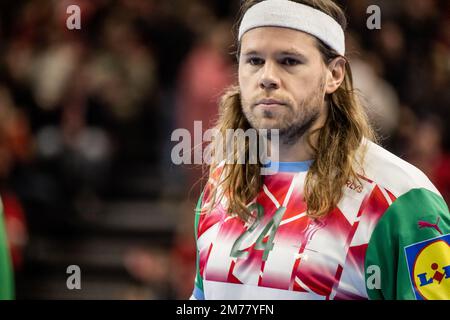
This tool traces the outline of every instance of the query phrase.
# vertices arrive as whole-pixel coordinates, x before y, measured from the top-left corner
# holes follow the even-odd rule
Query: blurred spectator
[[[179,75],[176,100],[176,123],[178,128],[184,128],[190,131],[193,142],[194,132],[194,121],[201,121],[203,130],[202,135],[204,131],[214,126],[214,122],[218,114],[218,100],[226,88],[232,84],[234,80],[235,70],[232,63],[230,51],[230,46],[232,40],[230,32],[231,24],[223,20],[221,23],[214,23],[204,29],[209,31],[202,40],[194,46],[182,67]],[[188,190],[199,181],[202,175],[201,170],[192,167],[186,170],[187,178],[185,182]],[[191,191],[195,194],[194,199],[201,191],[197,184],[196,189]],[[196,148],[203,148],[206,146],[196,146],[192,145],[192,159]]]
[[[2,200],[6,232],[12,259],[14,269],[18,274],[23,266],[23,252],[28,240],[27,224],[22,203],[10,186],[11,177],[16,163],[26,165],[30,163],[32,156],[31,139],[29,126],[27,116],[20,110],[15,105],[8,88],[0,85],[0,195]]]
[[[450,153],[445,151],[443,147],[443,124],[440,119],[431,115],[429,115],[421,119],[417,119],[415,125],[415,130],[410,132],[408,144],[409,148],[408,153],[408,160],[422,170],[436,186],[443,196],[447,203],[450,203]]]
[[[28,240],[28,235],[27,224],[22,205],[17,197],[13,192],[3,191],[0,194],[3,203],[5,227],[10,250],[13,267],[16,274],[22,271],[24,262],[24,253]]]
[[[382,71],[380,66],[382,63],[376,55],[363,51],[356,39],[350,32],[347,39],[347,45],[350,51],[349,58],[353,76],[354,86],[372,124],[381,138],[384,139],[390,138],[397,128],[399,119],[399,100],[397,94],[392,86],[379,75]]]

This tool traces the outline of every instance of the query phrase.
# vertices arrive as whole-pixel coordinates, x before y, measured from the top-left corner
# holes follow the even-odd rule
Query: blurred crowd
[[[175,128],[193,129],[194,120],[203,121],[204,130],[217,116],[217,101],[224,89],[236,81],[236,62],[233,53],[233,28],[240,1],[202,0],[81,0],[27,1],[3,1],[0,5],[0,194],[4,204],[6,225],[16,271],[20,273],[24,257],[23,252],[33,232],[66,230],[72,220],[96,200],[108,194],[112,179],[119,171],[125,172],[137,163],[147,163],[161,180],[159,197],[183,196],[177,199],[185,209],[172,251],[154,256],[138,250],[126,258],[125,264],[131,276],[143,282],[157,280],[174,288],[173,297],[186,298],[191,292],[195,264],[193,234],[193,203],[202,186],[194,184],[202,173],[198,168],[176,168],[170,161],[171,133]],[[349,19],[348,48],[355,85],[374,125],[388,149],[417,166],[427,174],[450,204],[450,6],[447,0],[347,0],[338,2],[344,6]],[[73,3],[81,7],[81,30],[67,30],[67,7]],[[369,30],[366,25],[368,15],[365,10],[373,3],[381,7],[381,30]]]

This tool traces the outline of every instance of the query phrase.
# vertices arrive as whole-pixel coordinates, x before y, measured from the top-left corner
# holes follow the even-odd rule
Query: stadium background
[[[170,162],[171,132],[177,128],[192,129],[194,120],[202,120],[205,127],[213,121],[217,111],[216,101],[225,87],[233,83],[236,74],[231,31],[240,1],[206,0],[95,0],[43,1],[2,1],[0,5],[0,193],[5,207],[6,225],[15,270],[16,298],[22,299],[185,299],[191,294],[194,272],[193,206],[202,185],[192,186],[202,171],[192,166],[177,167]],[[349,17],[348,48],[356,85],[386,148],[422,169],[432,179],[449,204],[450,198],[450,156],[449,152],[450,92],[450,2],[446,0],[348,0],[338,2],[344,6]],[[82,30],[66,29],[66,8],[72,4],[80,5]],[[382,17],[381,30],[368,30],[366,8],[373,4],[380,6]],[[66,269],[70,264],[81,267],[81,290],[68,290]]]

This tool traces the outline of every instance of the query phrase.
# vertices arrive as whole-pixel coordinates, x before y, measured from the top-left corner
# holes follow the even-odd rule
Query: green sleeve
[[[0,200],[0,300],[9,300],[14,298],[13,279],[12,267],[10,258],[10,254],[8,245],[6,237],[6,233],[4,225],[3,205]]]
[[[200,218],[201,207],[203,195],[203,192],[202,194],[199,198],[196,208],[195,213],[195,230],[194,228],[196,247],[196,269],[195,284],[194,288],[193,297],[198,300],[203,300],[204,298],[203,284],[203,280],[200,273],[200,269],[199,264],[200,256],[197,244],[198,236],[198,226]]]
[[[408,300],[423,300],[450,299],[450,217],[449,210],[444,200],[439,195],[425,189],[413,189],[396,199],[380,219],[371,236],[366,253],[365,270],[378,270],[378,283],[371,273],[366,273],[366,286],[369,299]]]

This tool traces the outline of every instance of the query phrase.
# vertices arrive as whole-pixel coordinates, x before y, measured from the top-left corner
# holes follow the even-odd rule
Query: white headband
[[[343,56],[345,55],[345,36],[342,27],[330,16],[309,6],[287,0],[265,0],[253,6],[247,11],[242,20],[239,30],[239,36],[238,40],[241,41],[243,34],[250,30],[255,28],[272,26],[277,27],[283,27],[302,31],[315,36]]]

